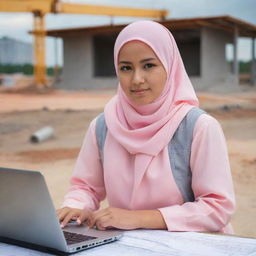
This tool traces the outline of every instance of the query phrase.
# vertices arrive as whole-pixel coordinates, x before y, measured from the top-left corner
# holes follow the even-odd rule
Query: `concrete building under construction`
[[[32,64],[33,62],[33,47],[31,43],[24,42],[14,39],[7,37],[4,37],[0,38],[0,64]]]
[[[255,49],[256,26],[229,16],[219,16],[217,17],[194,18],[184,19],[171,19],[159,22],[168,28],[172,33],[176,41],[188,73],[196,90],[202,90],[217,87],[224,90],[231,90],[238,86],[239,70],[237,55],[237,46],[239,37],[247,37],[252,38],[252,61],[253,65],[251,77],[252,84],[256,82]],[[115,75],[113,59],[113,48],[115,40],[118,34],[126,25],[110,25],[106,26],[89,27],[68,29],[52,30],[47,31],[47,36],[62,38],[64,47],[64,63],[63,70],[60,82],[55,85],[56,88],[75,89],[89,89],[116,88],[117,82]],[[233,56],[232,65],[226,61],[226,50],[228,45],[232,46]]]

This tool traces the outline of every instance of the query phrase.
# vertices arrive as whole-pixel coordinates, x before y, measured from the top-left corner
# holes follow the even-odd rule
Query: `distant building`
[[[0,64],[32,64],[33,62],[33,48],[32,44],[20,41],[7,37],[3,37],[1,38],[0,39]]]
[[[186,69],[196,90],[201,90],[218,87],[222,90],[231,90],[238,88],[239,80],[239,68],[237,56],[237,43],[239,37],[247,37],[252,38],[252,42],[255,43],[256,33],[256,26],[230,16],[219,16],[215,17],[194,18],[180,19],[171,19],[159,22],[171,31],[177,43]],[[48,36],[63,38],[64,52],[64,63],[61,81],[55,85],[56,88],[75,89],[87,89],[116,88],[117,84],[117,80],[115,74],[113,59],[113,48],[115,40],[118,34],[126,25],[111,25],[107,26],[88,27],[68,29],[52,30],[47,31]],[[232,65],[226,61],[226,56],[227,46],[231,46],[233,50],[233,58]],[[255,63],[255,45],[252,48],[252,62]],[[251,78],[254,82],[256,70],[253,68]]]

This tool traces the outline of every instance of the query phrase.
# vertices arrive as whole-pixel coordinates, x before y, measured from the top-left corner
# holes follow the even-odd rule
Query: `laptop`
[[[73,253],[115,241],[121,237],[123,232],[118,230],[111,230],[101,231],[96,229],[88,228],[85,224],[81,225],[69,225],[63,229],[61,229],[58,218],[43,176],[40,172],[16,169],[5,168],[1,167],[0,172],[0,241],[47,252],[54,253]]]

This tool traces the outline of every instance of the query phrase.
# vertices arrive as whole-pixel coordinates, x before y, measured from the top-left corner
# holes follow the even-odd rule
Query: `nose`
[[[133,84],[135,85],[139,85],[144,83],[145,82],[145,78],[143,72],[139,70],[135,70],[133,74],[132,81]]]

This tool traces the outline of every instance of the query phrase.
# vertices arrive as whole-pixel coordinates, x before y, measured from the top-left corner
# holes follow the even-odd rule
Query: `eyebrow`
[[[156,58],[147,58],[142,60],[139,62],[142,63],[149,61],[156,60]],[[121,61],[117,64],[132,64],[132,62],[126,61]]]

